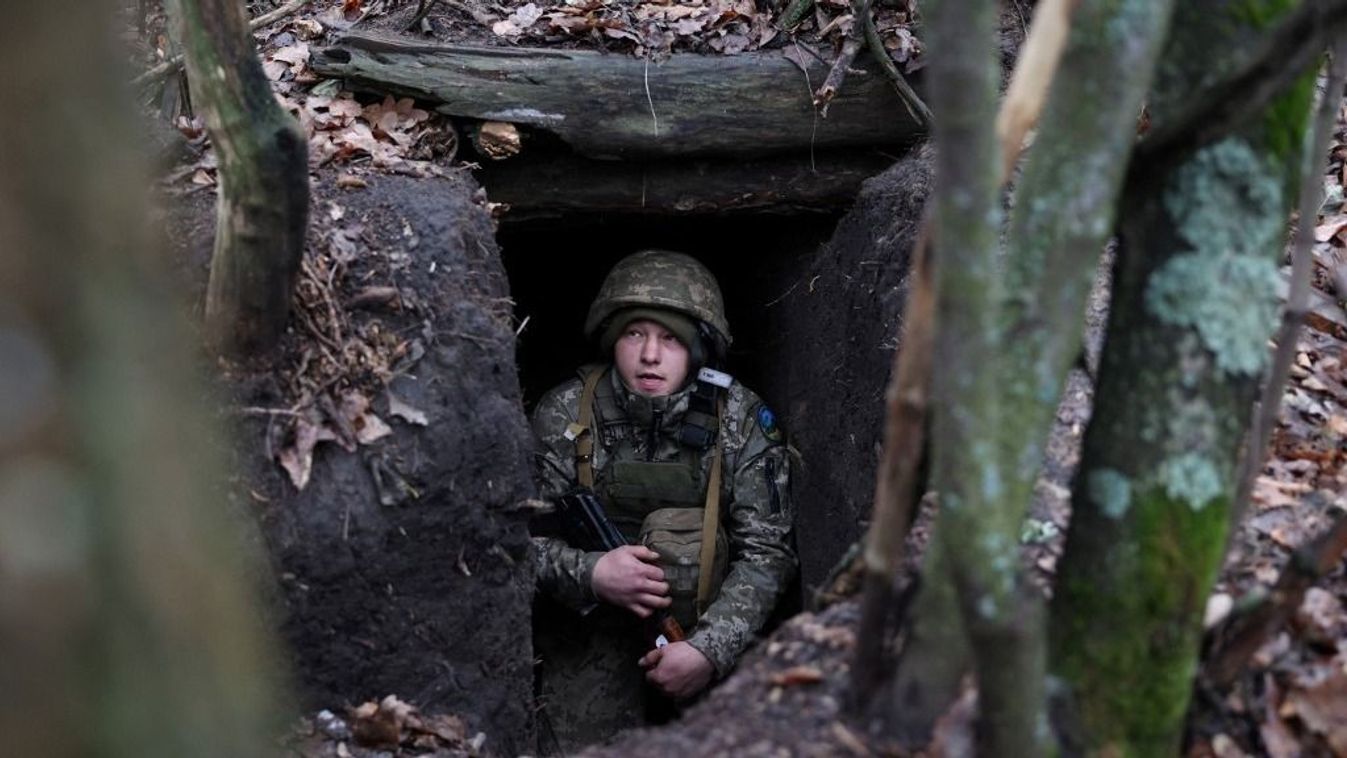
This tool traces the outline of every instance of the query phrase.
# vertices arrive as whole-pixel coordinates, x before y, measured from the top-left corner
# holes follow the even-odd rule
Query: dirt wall
[[[782,359],[787,369],[770,376],[763,391],[766,396],[787,399],[781,409],[792,445],[800,452],[803,464],[796,469],[792,485],[797,512],[796,531],[804,593],[818,586],[850,544],[860,537],[870,513],[883,421],[883,399],[893,359],[906,291],[909,257],[919,228],[921,209],[931,187],[931,156],[929,147],[917,148],[885,172],[867,181],[851,210],[840,221],[832,238],[811,256],[798,261],[783,288],[787,293],[771,306],[772,331],[785,336]]]
[[[279,618],[306,707],[338,709],[392,693],[430,713],[452,712],[466,718],[470,732],[484,731],[491,753],[514,754],[532,749],[530,602],[533,588],[522,502],[533,495],[530,439],[518,392],[507,284],[483,200],[472,180],[371,176],[342,190],[326,172],[314,183],[309,280],[301,279],[291,334],[272,368],[234,375],[231,387],[240,414],[236,437],[241,498],[252,501],[279,581]],[[324,434],[344,435],[332,412],[351,391],[364,396],[391,434],[347,450],[336,440],[318,443],[313,452],[311,476],[302,492],[274,458],[297,443],[296,416],[257,411],[296,408]],[[341,377],[306,382],[301,377],[334,356],[350,363]],[[329,298],[335,322],[323,321]],[[295,397],[297,385],[316,395]]]

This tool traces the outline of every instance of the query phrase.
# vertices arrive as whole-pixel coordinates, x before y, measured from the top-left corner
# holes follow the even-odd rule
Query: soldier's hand
[[[672,603],[668,585],[664,580],[664,572],[657,564],[659,553],[644,546],[628,545],[605,553],[596,563],[591,580],[591,585],[595,593],[601,600],[627,609],[642,618],[649,617],[654,610],[669,607]]]
[[[646,671],[646,679],[668,696],[681,700],[694,696],[710,683],[714,674],[714,666],[701,652],[685,641],[680,641],[652,650],[640,659],[639,663]]]

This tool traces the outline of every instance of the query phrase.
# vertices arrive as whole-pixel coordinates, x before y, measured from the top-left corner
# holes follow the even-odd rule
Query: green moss
[[[1231,13],[1235,19],[1257,29],[1265,29],[1273,25],[1282,16],[1297,5],[1296,0],[1243,0],[1234,5],[1231,9]]]
[[[1196,669],[1203,606],[1219,565],[1226,534],[1226,499],[1197,511],[1156,487],[1133,493],[1133,506],[1126,521],[1128,534],[1095,554],[1075,558],[1092,566],[1088,571],[1064,571],[1060,604],[1054,607],[1054,671],[1076,691],[1090,694],[1078,701],[1092,753],[1111,743],[1120,755],[1176,755]],[[1108,528],[1102,524],[1088,523],[1086,529]],[[1136,545],[1136,551],[1118,548],[1125,543]]]
[[[1309,115],[1316,91],[1317,69],[1313,67],[1297,78],[1285,93],[1272,100],[1263,119],[1263,139],[1267,149],[1277,161],[1278,165],[1297,166],[1308,147],[1306,143],[1310,124]],[[1295,183],[1298,179],[1294,172],[1287,172],[1287,193],[1295,192]]]

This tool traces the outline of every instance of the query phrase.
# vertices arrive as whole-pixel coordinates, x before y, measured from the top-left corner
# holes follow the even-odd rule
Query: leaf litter
[[[1324,184],[1326,198],[1316,229],[1314,294],[1272,443],[1272,454],[1254,488],[1250,513],[1232,540],[1233,550],[1212,597],[1217,610],[1275,582],[1293,550],[1324,529],[1347,504],[1347,206],[1347,133],[1341,112]],[[351,325],[348,264],[370,251],[359,222],[346,222],[340,205],[333,203],[324,215],[318,208],[297,291],[296,324],[313,338],[296,363],[281,372],[292,406],[277,411],[275,458],[298,489],[308,485],[314,449],[323,442],[353,449],[392,433],[388,423],[370,409],[379,396],[393,419],[424,426],[425,414],[393,395],[388,385],[425,353],[419,339],[385,332],[377,320]],[[657,59],[675,52],[730,54],[777,48],[788,58],[803,49],[825,62],[834,57],[851,22],[849,1],[819,0],[792,30],[778,27],[780,10],[746,0],[499,2],[439,0],[422,29],[445,41],[591,48]],[[415,2],[332,0],[255,32],[265,73],[279,102],[298,119],[309,138],[311,166],[342,166],[338,187],[358,192],[373,171],[435,176],[456,170],[457,135],[449,118],[420,107],[410,97],[367,100],[313,75],[308,65],[313,45],[327,43],[356,23],[406,24]],[[1347,754],[1347,572],[1339,566],[1306,596],[1290,627],[1267,642],[1254,658],[1243,685],[1225,703],[1229,729],[1195,736],[1188,755],[1232,755],[1243,749],[1272,755]],[[369,748],[356,744],[355,734],[381,734],[381,748],[449,755],[479,755],[482,734],[464,742],[460,723],[428,721],[395,697],[356,708],[345,720],[326,712],[302,721],[293,744],[325,743],[324,754],[372,755]],[[910,72],[923,66],[923,46],[912,30],[920,20],[914,2],[875,3],[876,24],[885,48],[901,69]],[[173,122],[196,157],[161,180],[172,193],[214,189],[217,163],[200,119],[181,114]],[[1067,518],[1057,491],[1045,526],[1056,526],[1055,539],[1027,540],[1026,552],[1044,577],[1053,572]],[[162,11],[151,7],[145,35],[133,35],[141,62],[151,66],[171,56]],[[796,667],[780,674],[782,685],[814,681],[815,672]]]

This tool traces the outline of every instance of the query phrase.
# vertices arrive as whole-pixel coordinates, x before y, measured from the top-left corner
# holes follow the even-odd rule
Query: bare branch
[[[1299,334],[1309,305],[1315,225],[1322,194],[1323,163],[1347,79],[1347,42],[1339,41],[1333,51],[1328,80],[1315,119],[1313,143],[1302,170],[1299,215],[1293,246],[1289,293],[1276,343],[1276,349],[1259,401],[1255,407],[1231,513],[1231,523],[1238,523],[1248,504],[1256,478],[1262,468],[1272,430],[1275,425],[1284,390],[1295,355]]]
[[[158,80],[177,72],[182,68],[184,61],[183,56],[177,55],[161,63],[135,78],[132,82],[133,87],[139,87]],[[250,21],[250,30],[254,31],[295,13],[311,0],[292,0],[287,4],[255,18]]]
[[[924,443],[934,332],[936,296],[930,259],[929,224],[925,224],[915,247],[909,294],[902,323],[901,348],[895,356],[893,371],[886,394],[886,418],[883,454],[877,473],[872,522],[864,543],[861,612],[852,682],[853,704],[862,709],[869,701],[888,667],[883,664],[886,621],[891,611],[892,586],[903,555],[904,541],[916,509],[918,468]]]
[[[1007,180],[1021,152],[1025,136],[1037,121],[1045,103],[1061,58],[1066,48],[1073,13],[1078,3],[1074,0],[1046,0],[1037,9],[1028,37],[1015,69],[997,118],[996,126],[1002,149],[1002,183]]]
[[[889,55],[881,40],[872,13],[864,19],[864,30],[868,47],[902,99],[910,114],[920,127],[927,130],[931,128],[933,119],[930,109],[912,88]]]
[[[1301,75],[1347,25],[1347,0],[1307,0],[1287,15],[1279,26],[1261,40],[1259,47],[1248,55],[1243,66],[1224,80],[1203,90],[1195,103],[1182,113],[1154,129],[1136,148],[1133,172],[1175,164],[1189,154],[1230,134],[1254,114],[1259,113],[1296,78]]]
[[[1266,597],[1246,611],[1233,614],[1208,637],[1208,654],[1204,663],[1204,679],[1210,686],[1223,687],[1233,682],[1249,660],[1267,638],[1280,629],[1299,607],[1307,590],[1333,569],[1347,550],[1347,517],[1340,516],[1331,527],[1313,540],[1297,549],[1272,590]]]

